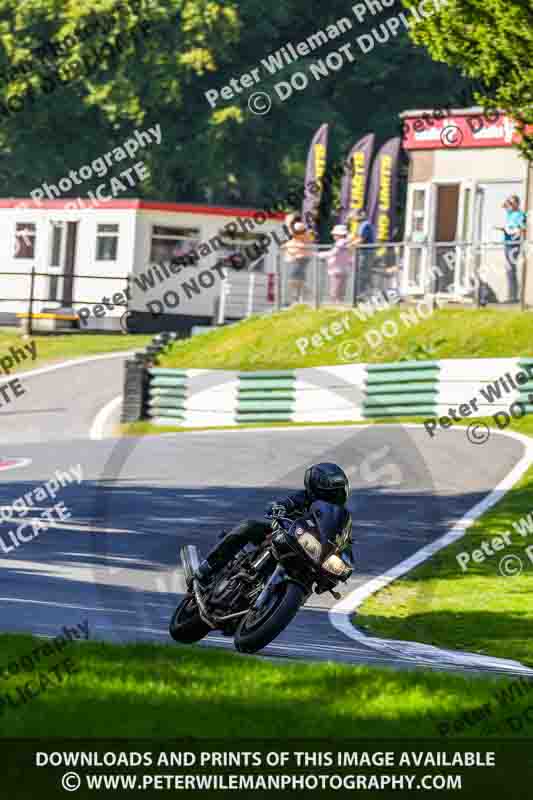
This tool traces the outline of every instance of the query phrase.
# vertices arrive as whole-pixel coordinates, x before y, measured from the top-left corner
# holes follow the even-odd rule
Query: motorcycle
[[[273,641],[288,625],[313,592],[319,594],[329,591],[337,600],[342,596],[334,590],[338,583],[347,581],[353,570],[342,558],[342,553],[351,538],[351,525],[341,507],[322,501],[315,501],[307,513],[295,519],[275,513],[270,516],[272,533],[262,545],[246,545],[232,561],[218,572],[208,588],[204,590],[195,575],[200,562],[197,546],[187,544],[181,550],[187,593],[172,616],[169,627],[170,636],[177,642],[189,644],[202,640],[210,631],[219,630],[226,636],[233,636],[236,649],[244,653],[255,653]]]

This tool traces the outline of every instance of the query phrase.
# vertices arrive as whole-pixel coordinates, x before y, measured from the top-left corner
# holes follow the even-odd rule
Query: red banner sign
[[[520,132],[516,123],[509,116],[497,111],[487,111],[486,113],[463,115],[447,115],[443,112],[428,112],[411,117],[407,117],[402,120],[402,143],[405,150],[498,147],[510,147],[520,142]]]

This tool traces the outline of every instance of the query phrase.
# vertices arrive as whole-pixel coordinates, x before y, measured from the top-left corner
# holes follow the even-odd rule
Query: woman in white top
[[[334,241],[334,246],[329,250],[319,254],[319,257],[327,260],[328,266],[329,291],[331,303],[339,303],[345,301],[346,286],[349,274],[353,267],[354,258],[353,245],[348,229],[346,225],[335,225],[332,230],[332,234]]]

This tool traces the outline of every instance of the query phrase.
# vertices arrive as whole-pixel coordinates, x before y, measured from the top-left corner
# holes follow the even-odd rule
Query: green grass
[[[505,709],[499,709],[495,694],[509,681],[429,672],[398,671],[329,663],[275,662],[210,649],[142,644],[124,646],[89,642],[72,644],[37,667],[42,674],[68,656],[77,671],[18,709],[3,703],[0,719],[0,736],[5,737],[163,737],[235,737],[326,738],[442,737],[438,726],[488,702],[494,705],[493,719],[505,719]],[[2,672],[7,664],[31,653],[41,641],[29,636],[8,634],[0,636]],[[1,697],[32,680],[35,686],[36,676],[27,673],[0,679]],[[463,731],[463,735],[484,736],[484,726],[480,723],[476,728]]]
[[[533,532],[524,538],[512,528],[512,523],[533,512],[533,466],[522,478],[504,498],[478,520],[459,541],[439,552],[428,561],[367,600],[357,612],[354,621],[374,635],[425,643],[518,660],[533,667],[533,563],[524,550],[533,544]],[[511,544],[481,563],[469,562],[467,571],[463,572],[456,558],[457,554],[466,551],[470,553],[504,531],[511,531]],[[498,568],[501,557],[517,555],[523,563],[522,575],[503,577]],[[512,423],[507,430],[533,436],[533,416]],[[490,426],[495,427],[492,420],[484,419]],[[481,459],[483,455],[483,446],[479,446]],[[438,448],[438,438],[433,445]]]
[[[133,436],[156,435],[163,433],[169,433],[193,431],[201,431],[232,430],[237,431],[259,429],[263,428],[308,427],[342,426],[349,425],[366,425],[370,422],[349,420],[344,422],[320,422],[314,423],[304,422],[300,423],[282,422],[271,422],[235,425],[229,426],[210,426],[190,428],[178,426],[168,425],[162,426],[153,424],[148,421],[140,421],[119,426],[120,430],[124,435]]]
[[[273,314],[258,316],[234,325],[217,329],[191,339],[177,342],[158,362],[165,367],[239,370],[288,369],[348,363],[340,350],[343,343],[356,341],[360,351],[354,359],[354,349],[349,350],[348,357],[359,363],[380,363],[404,359],[481,358],[512,357],[531,354],[531,334],[533,319],[530,313],[487,310],[440,310],[410,326],[401,321],[401,315],[409,312],[405,308],[382,311],[363,323],[352,312],[329,308],[315,311],[304,306]],[[331,340],[316,348],[309,346],[303,355],[296,343],[298,339],[320,333],[320,328],[347,317],[351,327],[336,337],[329,331]],[[374,349],[365,337],[373,329],[379,329],[387,319],[398,325],[398,336],[383,339],[383,345]]]
[[[37,358],[32,361],[29,353],[27,359],[13,366],[11,373],[28,370],[49,363],[57,362],[99,354],[139,349],[143,349],[151,340],[153,335],[88,334],[75,333],[59,335],[34,335],[30,338],[36,342]],[[23,339],[20,333],[12,329],[0,328],[0,358],[9,355],[8,351],[10,347],[21,347],[29,343],[30,339]]]

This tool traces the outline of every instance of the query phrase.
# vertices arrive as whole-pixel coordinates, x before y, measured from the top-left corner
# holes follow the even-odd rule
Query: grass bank
[[[353,311],[328,308],[315,311],[302,305],[289,310],[262,317],[254,317],[237,324],[217,329],[193,338],[176,342],[167,353],[160,358],[160,366],[167,367],[241,370],[288,369],[348,363],[379,363],[401,360],[456,358],[492,358],[531,355],[531,335],[533,316],[529,313],[488,310],[438,310],[426,319],[418,317],[414,309],[397,308],[369,315],[366,321],[359,319]],[[379,334],[386,320],[389,337]],[[398,333],[390,337],[394,325]]]
[[[6,695],[21,698],[15,691],[31,681],[34,694],[41,679],[37,674],[26,673],[5,677],[6,666],[30,655],[43,640],[21,635],[4,635],[0,637],[1,667],[0,695],[1,699],[0,737],[135,737],[226,737],[332,738],[441,737],[446,723],[453,732],[454,721],[485,704],[493,705],[492,726],[501,721],[500,736],[516,736],[504,717],[510,713],[501,707],[500,694],[510,681],[428,672],[396,671],[329,663],[275,662],[203,648],[140,644],[127,646],[93,643],[77,643],[39,663],[39,673],[53,678],[52,667],[68,656],[75,671],[60,682],[54,678],[42,693],[16,709],[6,701]],[[481,719],[474,727],[465,724],[455,735],[493,736],[485,721]]]
[[[57,362],[100,354],[131,350],[142,349],[152,340],[153,336],[149,335],[88,334],[74,333],[61,335],[34,335],[30,338],[35,342],[37,358],[32,361],[30,353],[26,360],[12,366],[11,373],[28,370],[40,366]],[[19,333],[11,329],[0,328],[0,358],[9,356],[9,347],[15,347],[20,348],[29,343],[31,339],[23,339]]]
[[[358,611],[354,620],[374,635],[426,643],[517,660],[533,667],[533,563],[526,549],[533,545],[533,466],[504,498],[472,525],[459,541],[439,552],[428,561],[367,600]],[[531,416],[514,422],[506,429],[533,437],[533,420]],[[459,553],[466,552],[470,554],[479,549],[486,558],[477,562],[471,557],[464,572],[457,558]],[[503,539],[503,547],[498,551],[490,544],[494,537],[501,537],[504,532],[509,532],[509,544]],[[525,520],[523,536],[512,525],[520,520]],[[486,542],[493,556],[482,550],[482,542]],[[495,427],[492,419],[484,419],[490,427]],[[479,456],[483,456],[482,445]]]

